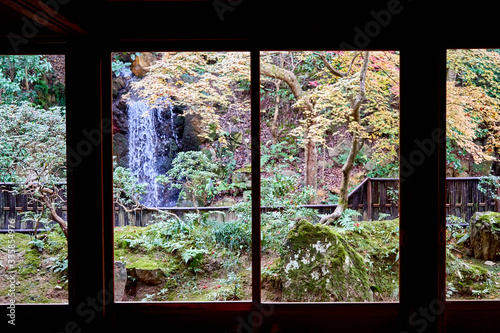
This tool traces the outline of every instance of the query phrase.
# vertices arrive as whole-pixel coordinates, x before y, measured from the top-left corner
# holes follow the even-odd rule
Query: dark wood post
[[[369,177],[367,184],[367,198],[366,202],[367,208],[366,208],[368,219],[366,220],[371,221],[372,219],[372,181]]]

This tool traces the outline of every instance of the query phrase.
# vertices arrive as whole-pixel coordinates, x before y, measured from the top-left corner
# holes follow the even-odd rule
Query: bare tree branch
[[[263,75],[274,78],[279,79],[285,82],[289,86],[293,93],[295,98],[298,99],[302,95],[303,91],[301,86],[297,78],[294,73],[285,69],[272,65],[261,63],[260,66],[260,74]]]

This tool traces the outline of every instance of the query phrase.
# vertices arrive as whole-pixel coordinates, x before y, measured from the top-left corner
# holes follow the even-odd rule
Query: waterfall
[[[133,175],[137,177],[140,183],[147,183],[147,192],[142,198],[141,203],[150,207],[155,207],[174,206],[176,202],[176,191],[169,191],[167,186],[159,184],[155,182],[156,177],[161,174],[165,174],[170,163],[165,163],[166,156],[172,156],[176,154],[179,146],[178,137],[174,125],[174,115],[172,106],[170,104],[166,109],[162,107],[150,107],[149,104],[137,97],[132,96],[128,104],[129,138],[129,146],[128,159],[129,167]],[[170,141],[175,140],[175,145]]]

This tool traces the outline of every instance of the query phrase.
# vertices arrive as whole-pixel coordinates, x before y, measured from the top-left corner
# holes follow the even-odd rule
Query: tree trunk
[[[305,186],[310,186],[316,189],[317,185],[317,150],[316,143],[309,139],[305,147]]]
[[[320,221],[321,224],[327,224],[325,223],[331,219],[332,223],[339,219],[342,214],[348,206],[348,191],[350,179],[350,174],[356,157],[362,145],[359,130],[355,129],[352,134],[352,147],[347,159],[342,168],[342,177],[340,190],[339,201],[335,210],[332,214],[323,217]],[[369,59],[369,51],[364,51],[364,60],[360,75],[360,89],[356,97],[351,98],[350,106],[351,110],[350,117],[352,117],[353,121],[360,125],[361,120],[360,113],[360,108],[365,96],[365,83],[366,75]]]
[[[66,222],[58,215],[54,206],[54,205],[49,202],[45,204],[49,209],[52,220],[53,220],[58,223],[62,230],[67,240],[68,238],[68,230]]]
[[[279,90],[281,81],[277,81],[275,85],[276,87],[276,102],[275,109],[272,126],[271,131],[272,136],[273,140],[273,144],[276,144],[278,135],[277,136],[277,131],[276,129],[277,125],[277,121],[279,113],[279,104],[280,100],[279,95]]]
[[[304,94],[297,78],[294,73],[274,65],[262,64],[261,62],[260,69],[261,75],[263,75],[281,80],[285,82],[289,86],[293,93],[296,100],[307,99],[307,94]],[[316,143],[311,140],[307,140],[305,146],[305,159],[304,178],[305,186],[311,186],[316,190],[317,182],[317,154]],[[313,106],[310,100],[305,100],[303,110],[313,111]],[[307,139],[307,132],[305,136]]]
[[[281,80],[277,80],[275,84],[276,88],[276,102],[275,109],[272,126],[271,131],[271,132],[273,139],[273,144],[276,144],[278,136],[277,129],[277,123],[279,112],[279,108],[280,98],[279,94],[281,82]],[[283,67],[284,63],[284,59],[283,54],[282,52],[280,55],[280,66]]]

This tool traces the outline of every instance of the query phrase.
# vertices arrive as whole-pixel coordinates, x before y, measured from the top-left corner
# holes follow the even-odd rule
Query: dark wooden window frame
[[[240,40],[156,41],[114,41],[101,48],[92,40],[79,39],[58,43],[33,43],[26,54],[64,54],[66,59],[67,113],[67,142],[73,158],[81,158],[68,176],[69,266],[69,305],[16,305],[16,329],[37,329],[42,332],[90,332],[104,327],[110,330],[125,331],[156,329],[192,331],[202,330],[212,332],[248,331],[252,321],[256,324],[255,332],[283,331],[368,332],[419,332],[425,327],[425,331],[454,332],[495,332],[498,328],[497,319],[500,312],[500,301],[447,301],[437,317],[433,315],[445,288],[445,146],[443,141],[435,142],[435,149],[429,154],[422,153],[421,142],[432,137],[433,130],[445,130],[446,47],[433,47],[433,56],[425,58],[415,54],[417,47],[397,42],[379,45],[378,49],[401,50],[401,82],[400,153],[401,165],[400,204],[400,303],[260,303],[259,199],[260,179],[258,174],[253,175],[253,289],[253,302],[189,303],[114,303],[110,287],[113,280],[113,241],[112,164],[112,135],[106,122],[112,119],[111,102],[111,51],[183,51],[200,50],[251,51],[252,67],[251,72],[252,86],[258,86],[259,78],[258,68],[259,50],[328,49],[340,43],[317,44],[313,42],[279,43]],[[259,89],[252,91],[252,154],[257,157],[260,153],[259,122]],[[84,132],[101,126],[101,145],[94,145],[90,151],[84,150],[82,142],[89,141]],[[432,203],[424,215],[418,203],[422,196]],[[252,158],[252,170],[259,170],[260,158]],[[425,93],[413,88],[424,84],[427,88]],[[422,77],[422,68],[426,68],[430,76]]]

